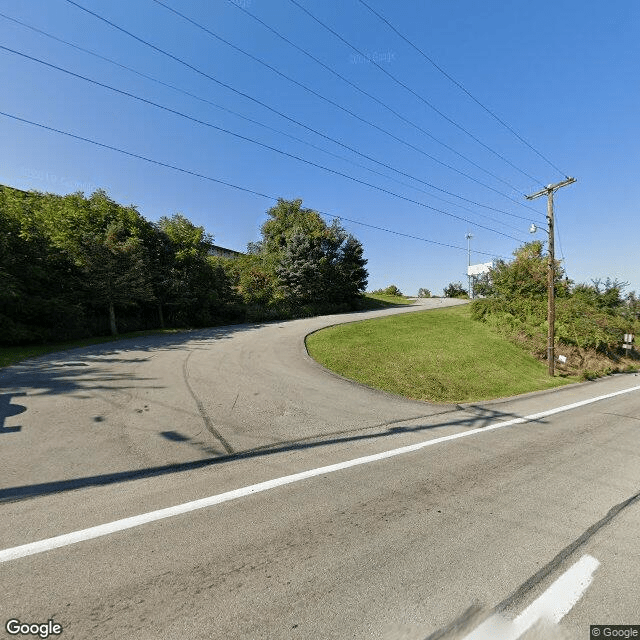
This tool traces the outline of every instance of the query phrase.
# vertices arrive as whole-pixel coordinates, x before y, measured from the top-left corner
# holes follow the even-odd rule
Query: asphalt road
[[[328,373],[306,355],[302,338],[310,331],[346,319],[334,316],[255,326],[230,327],[122,342],[67,352],[0,370],[0,443],[3,449],[0,476],[0,625],[11,619],[37,624],[51,619],[62,626],[62,638],[180,639],[185,638],[425,638],[449,626],[477,602],[483,607],[470,628],[497,607],[511,619],[545,593],[553,581],[586,555],[599,561],[592,581],[553,632],[558,637],[589,638],[589,624],[640,624],[637,578],[640,573],[640,376],[624,375],[518,398],[461,406],[425,404],[369,390]],[[125,519],[132,518],[126,528],[62,541],[58,548],[33,548],[20,557],[6,556],[23,545]],[[287,484],[267,484],[145,523],[135,517],[284,477]],[[383,314],[387,311],[354,315],[348,320]]]

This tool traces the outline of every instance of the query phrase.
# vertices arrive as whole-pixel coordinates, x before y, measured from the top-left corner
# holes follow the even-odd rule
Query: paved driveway
[[[345,382],[308,359],[302,341],[307,332],[335,322],[416,310],[405,308],[381,312],[225,328],[148,338],[58,354],[2,370],[0,504],[0,621],[59,622],[66,638],[164,640],[226,638],[261,638],[433,640],[476,602],[516,619],[540,602],[565,607],[562,627],[546,637],[588,638],[589,624],[637,624],[638,528],[640,524],[640,430],[640,377],[623,375],[515,398],[454,407],[410,401]],[[553,581],[570,576],[569,586],[555,594]],[[575,567],[592,567],[576,581]],[[421,304],[437,306],[449,301],[429,300]]]
[[[170,335],[144,337],[53,354],[0,370],[0,437],[5,461],[0,472],[0,499],[70,486],[59,483],[72,480],[78,485],[111,481],[111,474],[153,473],[168,465],[183,464],[234,453],[281,449],[319,439],[353,436],[370,429],[384,431],[411,420],[451,410],[369,390],[361,385],[347,383],[316,364],[306,353],[303,339],[309,332],[337,323],[460,304],[460,300],[420,299],[414,306],[272,323],[236,325]]]

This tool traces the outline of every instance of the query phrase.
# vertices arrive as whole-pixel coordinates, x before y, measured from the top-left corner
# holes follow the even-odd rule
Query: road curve
[[[416,310],[407,309],[216,329],[121,342],[50,356],[1,370],[0,565],[0,622],[60,623],[64,639],[208,640],[212,638],[424,640],[438,638],[475,603],[500,610],[510,621],[528,609],[577,563],[599,563],[585,595],[576,598],[574,587],[561,596],[571,607],[554,637],[587,638],[590,623],[637,624],[638,530],[640,526],[640,376],[623,375],[514,398],[454,407],[410,401],[352,384],[320,368],[304,352],[303,337],[307,332],[337,322]],[[164,519],[148,517],[169,511]]]
[[[456,299],[419,299],[415,305],[381,310],[260,324],[235,325],[168,335],[142,337],[55,353],[0,370],[0,431],[6,463],[0,473],[0,499],[65,488],[64,481],[99,482],[102,477],[181,464],[269,448],[283,448],[312,440],[381,428],[451,409],[412,401],[352,384],[324,370],[307,355],[303,338],[311,332],[329,325],[464,303]],[[23,462],[28,450],[29,464]]]

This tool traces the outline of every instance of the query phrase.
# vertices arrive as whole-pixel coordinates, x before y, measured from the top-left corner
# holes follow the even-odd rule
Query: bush
[[[432,295],[429,289],[424,288],[420,288],[418,292],[418,297],[421,298],[428,298],[432,297]]]
[[[591,349],[614,357],[619,353],[624,333],[637,332],[640,327],[640,323],[628,320],[620,314],[613,316],[609,310],[601,309],[585,300],[583,296],[574,296],[556,300],[556,313],[555,334],[558,345],[574,346],[583,349]],[[534,350],[544,352],[547,328],[547,302],[543,299],[512,297],[514,298],[491,298],[476,300],[471,304],[471,317],[475,320],[482,321],[510,336],[523,335],[530,339]]]
[[[401,297],[404,295],[396,285],[392,284],[383,289],[378,289],[371,292],[374,294],[387,295]]]
[[[462,284],[459,282],[454,283],[450,283],[444,290],[444,296],[448,298],[468,298],[468,294],[467,290],[463,288]]]
[[[384,292],[387,295],[397,296],[399,297],[403,296],[403,294],[397,286],[392,284],[385,289]]]

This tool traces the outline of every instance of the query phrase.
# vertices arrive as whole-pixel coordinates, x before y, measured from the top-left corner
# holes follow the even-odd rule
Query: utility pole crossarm
[[[545,188],[534,194],[525,196],[527,200],[532,200],[542,196],[554,192],[559,189],[572,183],[576,182],[576,179],[572,177],[567,177],[563,182],[557,183],[553,185],[549,185]]]

